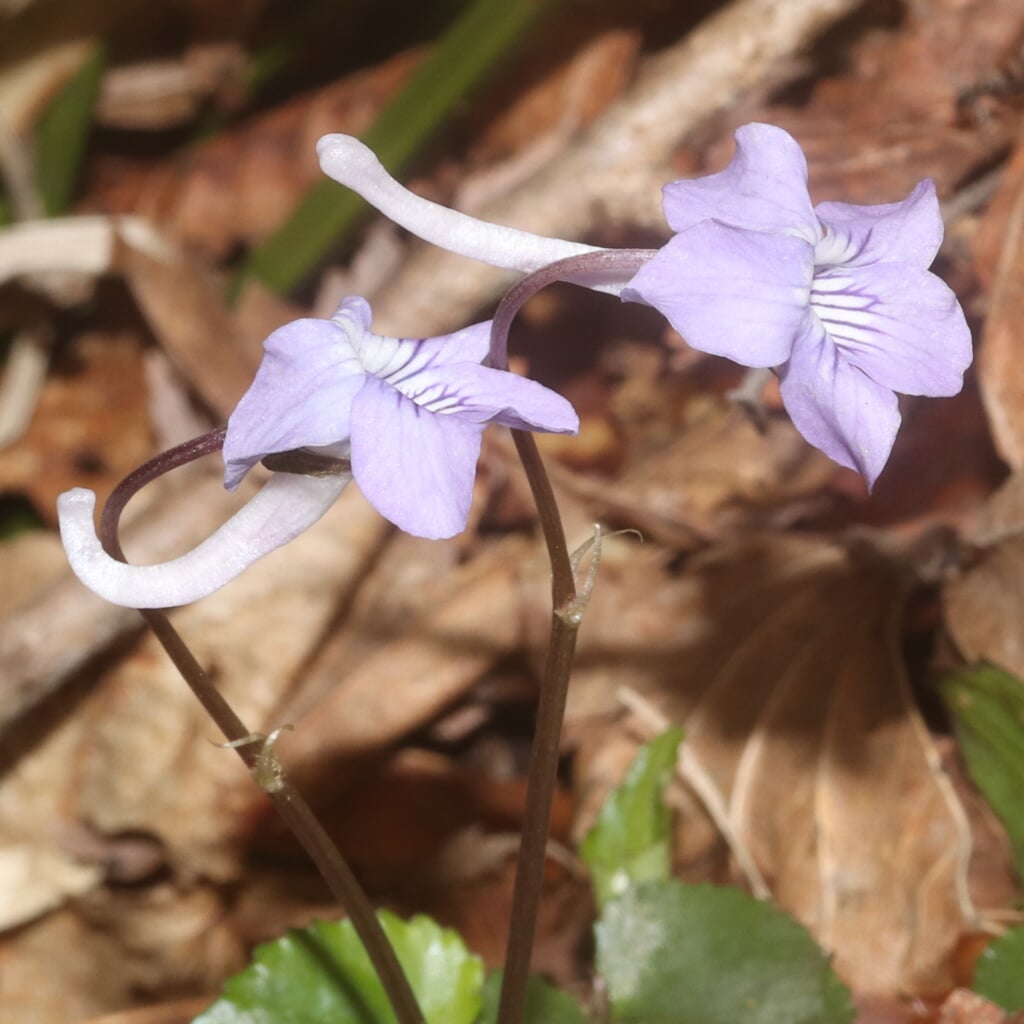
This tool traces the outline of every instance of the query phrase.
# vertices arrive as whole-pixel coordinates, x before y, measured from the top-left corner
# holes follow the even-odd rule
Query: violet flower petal
[[[797,236],[812,244],[820,238],[821,230],[813,210],[807,187],[807,163],[799,144],[783,129],[768,124],[750,123],[735,131],[736,148],[732,161],[723,171],[700,178],[673,182],[663,189],[664,209],[669,225],[677,232],[683,232],[700,222],[711,219],[731,226],[755,231],[780,232]]]
[[[971,334],[956,296],[942,280],[927,271],[905,263],[880,263],[849,270],[842,266],[816,274],[811,295],[812,307],[843,357],[880,385],[907,395],[949,396],[961,391],[963,375],[972,358]]]
[[[516,429],[541,431],[551,433],[575,433],[579,427],[579,419],[571,404],[562,396],[532,380],[472,363],[460,363],[442,367],[432,367],[393,385],[404,395],[426,410],[440,415],[455,416],[473,423],[496,423]]]
[[[904,262],[926,270],[934,260],[943,239],[944,227],[933,182],[926,178],[916,186],[905,200],[896,203],[875,205],[856,205],[839,202],[825,202],[815,206],[815,212],[828,232],[817,245],[815,258],[818,265],[842,264],[848,266],[860,266],[876,262]]]
[[[109,556],[102,547],[94,526],[95,493],[78,487],[60,495],[57,503],[62,541],[73,571],[87,587],[113,604],[134,608],[166,608],[191,603],[224,586],[260,558],[295,538],[319,519],[335,501],[351,478],[348,474],[319,477],[276,473],[248,503],[201,544],[177,559],[155,565],[144,566],[128,565]]]
[[[365,496],[382,515],[407,533],[436,540],[453,536],[465,529],[472,498],[473,485],[484,425],[453,415],[437,415],[423,408],[388,384],[370,375],[353,402],[351,452],[353,474]]]
[[[264,343],[264,356],[253,383],[228,419],[223,455],[226,467],[225,487],[235,490],[248,470],[266,455],[309,446],[327,446],[348,438],[351,401],[362,384],[364,372],[356,356],[350,334],[335,321],[318,319],[298,319],[273,332]]]
[[[758,233],[706,220],[675,236],[638,272],[622,294],[623,300],[644,302],[657,308],[694,349],[725,357],[748,367],[775,367],[789,358],[794,337],[807,312],[813,268],[813,248],[809,243],[787,235]]]
[[[809,442],[840,464],[858,471],[864,476],[870,489],[888,460],[901,420],[896,395],[846,360],[841,351],[829,341],[821,324],[815,317],[810,316],[795,342],[790,360],[779,371],[781,396],[794,425]]]

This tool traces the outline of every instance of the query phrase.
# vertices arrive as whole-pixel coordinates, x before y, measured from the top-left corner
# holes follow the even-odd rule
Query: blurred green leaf
[[[1009,1012],[1024,1010],[1024,927],[1018,927],[1008,932],[988,946],[979,959],[975,969],[974,988],[976,992]]]
[[[608,989],[614,1020],[620,1024],[849,1024],[855,1017],[851,997],[808,932],[788,915],[738,890],[707,885],[688,886],[672,881],[647,883],[630,889],[607,905],[596,927],[597,967]]]
[[[318,923],[256,948],[252,965],[227,981],[221,999],[194,1020],[194,1024],[320,1024],[392,1024],[395,1018],[379,980],[350,921]],[[459,936],[421,915],[406,921],[384,911],[379,917],[429,1024],[473,1024],[482,1006],[483,967],[481,961],[467,950]]]
[[[1024,684],[1014,676],[993,665],[980,665],[947,676],[942,683],[942,693],[954,721],[961,749],[971,776],[1005,826],[1012,844],[1018,874],[1024,878],[1024,731]]]
[[[59,92],[39,121],[36,138],[36,176],[38,189],[47,215],[54,216],[64,213],[71,203],[92,122],[93,111],[99,92],[106,60],[104,47],[97,46],[78,71]]]
[[[19,495],[0,495],[0,542],[5,541],[24,533],[40,529],[45,525],[37,511],[27,499]],[[0,361],[0,370],[2,370],[2,361]]]
[[[589,1024],[589,1019],[572,996],[537,977],[531,977],[528,981],[522,1024]],[[496,971],[488,975],[483,988],[484,1007],[477,1024],[496,1024],[500,997],[502,972]]]
[[[683,737],[682,729],[672,728],[640,749],[621,785],[608,796],[594,825],[581,844],[580,853],[590,870],[599,907],[639,882],[665,880],[671,876],[671,816],[664,800],[664,791],[674,771],[679,747]]]
[[[442,37],[436,47],[362,138],[389,171],[397,175],[463,98],[507,55],[534,20],[559,0],[474,0]],[[311,189],[284,226],[250,255],[237,285],[243,285],[246,278],[254,277],[276,292],[284,292],[298,283],[353,225],[366,208],[361,197],[326,178]]]

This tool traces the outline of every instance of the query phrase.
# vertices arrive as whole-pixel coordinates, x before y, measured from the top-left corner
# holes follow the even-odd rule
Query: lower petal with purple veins
[[[832,340],[848,361],[881,385],[907,395],[948,396],[960,392],[964,372],[973,358],[971,336],[962,310],[952,290],[934,274],[906,263],[878,263],[864,267],[837,267],[815,275],[811,299],[812,307]]]
[[[454,536],[465,528],[471,503],[474,479],[484,425],[458,416],[432,413],[384,382],[369,376],[352,404],[352,473],[367,499],[386,518],[411,535],[435,539]]]
[[[842,352],[831,343],[817,318],[809,316],[794,345],[791,358],[779,371],[782,398],[795,426],[806,439],[838,463],[862,473],[871,489],[888,459],[901,421],[896,394],[870,378],[845,358]]]
[[[396,385],[399,391],[428,411],[447,416],[457,416],[474,423],[494,423],[517,429],[557,433],[575,433],[579,427],[579,419],[571,404],[559,394],[532,380],[474,363],[460,363],[442,367],[428,369]]]

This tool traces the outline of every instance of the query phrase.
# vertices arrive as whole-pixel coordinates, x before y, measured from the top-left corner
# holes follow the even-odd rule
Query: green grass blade
[[[392,173],[399,173],[455,107],[513,47],[540,14],[552,8],[559,0],[475,0],[444,34],[435,49],[362,138]],[[310,189],[287,223],[252,254],[242,271],[240,285],[250,276],[277,292],[285,292],[298,283],[351,228],[366,206],[361,198],[327,178]]]
[[[47,216],[54,216],[64,213],[71,203],[92,122],[93,111],[99,92],[106,60],[104,47],[98,45],[75,74],[60,91],[41,118],[37,128],[36,171],[37,186]]]

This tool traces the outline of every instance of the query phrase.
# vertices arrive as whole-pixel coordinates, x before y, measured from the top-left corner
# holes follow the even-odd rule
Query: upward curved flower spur
[[[371,308],[363,298],[348,298],[330,319],[301,319],[285,325],[265,340],[265,355],[254,382],[229,419],[223,446],[226,486],[233,490],[256,462],[305,448],[352,470],[319,477],[292,472],[275,474],[259,493],[216,533],[183,557],[157,566],[128,566],[108,556],[97,539],[93,522],[94,494],[81,488],[65,493],[58,501],[62,538],[74,571],[86,585],[113,603],[134,607],[167,607],[193,601],[218,589],[261,557],[290,540],[320,518],[352,477],[378,511],[405,531],[418,536],[441,539],[462,531],[467,519],[483,430],[489,422],[524,430],[575,433],[579,421],[569,402],[536,382],[481,365],[489,352],[490,322],[479,323],[450,335],[424,339],[378,337],[370,331]]]

